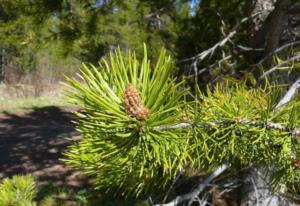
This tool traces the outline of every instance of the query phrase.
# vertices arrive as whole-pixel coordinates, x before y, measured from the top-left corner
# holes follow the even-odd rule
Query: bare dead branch
[[[295,61],[299,61],[300,59],[300,54],[297,55],[292,57],[287,60],[284,61],[284,62],[277,65],[273,67],[267,71],[262,74],[259,78],[259,82],[260,82],[266,78],[264,77],[266,77],[277,70],[287,70],[291,68],[287,66],[289,62],[290,63]]]
[[[229,167],[228,164],[224,164],[220,166],[212,173],[201,183],[197,186],[197,188],[189,193],[182,195],[177,196],[177,197],[168,203],[164,204],[157,204],[154,206],[176,206],[181,203],[185,201],[188,201],[196,199],[198,196],[206,187],[212,180],[221,174]]]
[[[179,173],[176,177],[175,179],[172,183],[165,196],[163,200],[163,203],[165,203],[169,195],[173,188],[174,188],[175,184],[178,180],[181,175],[181,173]]]
[[[213,55],[213,54],[217,48],[222,47],[237,33],[237,29],[244,23],[262,13],[263,12],[259,12],[247,17],[243,18],[239,23],[235,25],[231,31],[225,38],[221,40],[212,47],[192,57],[178,61],[178,63],[186,62],[190,61],[197,62],[204,60],[207,57]]]
[[[262,48],[253,48],[240,45],[237,45],[238,48],[244,51],[264,51],[264,49]]]
[[[195,75],[199,75],[203,73],[211,68],[213,68],[217,66],[219,66],[224,62],[232,58],[232,55],[227,55],[229,56],[224,57],[220,60],[217,62],[213,64],[208,66],[209,67],[202,68],[201,70],[194,72],[196,73],[188,76],[187,75],[187,79],[193,78]],[[195,69],[196,65],[196,63],[194,66]]]
[[[300,87],[300,75],[298,78],[292,85],[281,100],[279,102],[276,106],[275,109],[278,109],[284,105],[285,105],[292,100],[295,95],[297,91]]]
[[[286,49],[297,45],[300,44],[300,41],[294,41],[296,42],[292,42],[284,45],[278,48],[272,52],[268,54],[262,59],[256,64],[258,65],[262,65],[260,64],[264,63],[265,60],[274,55]]]

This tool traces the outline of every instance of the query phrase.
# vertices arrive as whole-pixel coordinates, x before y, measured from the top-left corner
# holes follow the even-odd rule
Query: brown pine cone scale
[[[150,114],[150,110],[144,106],[138,90],[133,87],[132,85],[128,85],[126,88],[124,95],[125,111],[127,114],[139,120],[144,120],[148,118]]]

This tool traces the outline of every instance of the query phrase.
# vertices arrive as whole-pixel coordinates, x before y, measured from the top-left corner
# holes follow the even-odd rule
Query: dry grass
[[[62,99],[55,99],[51,97],[39,97],[37,98],[22,98],[12,99],[0,100],[0,113],[6,112],[13,113],[18,113],[27,111],[31,109],[32,108],[50,106],[52,106],[65,107],[70,105],[67,102]]]
[[[31,108],[38,107],[53,106],[57,106],[61,107],[70,106],[67,102],[63,94],[63,90],[61,86],[49,85],[39,85],[38,89],[43,88],[42,92],[37,95],[37,89],[34,85],[18,84],[9,85],[5,84],[0,84],[0,113],[6,112],[15,113],[24,112],[30,110]]]

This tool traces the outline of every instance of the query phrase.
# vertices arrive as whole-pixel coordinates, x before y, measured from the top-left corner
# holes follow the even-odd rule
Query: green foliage
[[[60,206],[64,206],[69,205],[67,200],[73,200],[79,206],[83,206],[89,205],[94,206],[93,202],[91,202],[93,198],[100,199],[96,195],[87,190],[80,190],[76,192],[69,188],[65,187],[61,188],[50,184],[46,186],[48,188],[39,188],[38,192],[35,181],[32,175],[16,175],[11,178],[6,178],[0,182],[0,206]],[[43,200],[36,201],[37,196]],[[113,200],[106,200],[107,204],[108,203]]]
[[[144,59],[140,62],[135,58],[135,54],[130,52],[125,56],[118,50],[110,56],[108,62],[104,59],[99,63],[99,67],[83,65],[79,76],[81,80],[67,78],[70,87],[69,96],[72,102],[82,107],[85,110],[77,115],[81,118],[77,123],[77,129],[82,133],[83,138],[79,143],[72,146],[67,154],[68,158],[67,162],[79,168],[83,168],[86,173],[94,177],[97,188],[121,188],[129,194],[138,194],[143,191],[148,191],[155,187],[163,187],[185,164],[186,157],[185,148],[188,144],[186,132],[182,131],[173,132],[156,130],[155,127],[161,125],[170,125],[180,121],[184,104],[181,100],[188,91],[179,88],[183,82],[177,83],[171,76],[174,69],[171,59],[165,53],[163,49],[156,64],[151,70],[151,64],[147,57],[147,52],[145,47]],[[124,106],[124,93],[127,85],[131,85],[139,91],[145,106],[150,109],[150,115],[145,121],[140,121],[126,113]]]
[[[66,161],[75,167],[83,169],[88,175],[92,176],[96,187],[111,190],[117,189],[127,195],[131,194],[138,195],[162,188],[170,183],[178,173],[183,171],[187,168],[211,170],[226,162],[235,170],[256,165],[264,166],[267,170],[272,169],[273,184],[299,184],[300,173],[299,166],[299,145],[297,137],[293,133],[300,125],[299,102],[295,101],[279,110],[274,110],[278,97],[279,91],[277,86],[268,85],[263,88],[249,88],[245,84],[232,81],[216,86],[213,91],[208,90],[204,93],[198,93],[193,100],[182,82],[177,83],[172,76],[173,68],[171,59],[162,51],[157,63],[152,69],[145,48],[144,58],[140,64],[133,53],[129,52],[125,55],[118,50],[109,57],[109,61],[103,59],[98,67],[83,65],[79,76],[80,80],[67,78],[69,90],[68,94],[70,101],[82,107],[82,112],[77,113],[80,119],[76,122],[78,131],[82,133],[83,139],[71,146]],[[126,113],[124,95],[127,85],[131,85],[139,91],[146,107],[150,109],[151,115],[146,120],[138,120]]]
[[[300,115],[299,117],[300,101],[295,101],[277,111],[275,107],[278,100],[278,88],[269,85],[264,88],[248,88],[243,84],[238,84],[233,86],[227,85],[223,87],[216,87],[214,92],[207,91],[207,95],[202,95],[201,109],[198,115],[200,124],[215,123],[209,127],[201,128],[197,128],[197,139],[200,143],[199,151],[197,153],[202,161],[200,165],[207,165],[207,167],[215,167],[227,161],[232,167],[232,169],[237,170],[255,165],[259,165],[264,167],[270,172],[273,186],[285,185],[294,186],[300,183],[300,172],[298,164],[300,151],[298,136],[293,136],[293,131],[298,130],[300,126]]]
[[[44,53],[45,50],[53,53],[63,59],[73,57],[85,62],[97,63],[101,57],[105,56],[110,51],[118,46],[128,49],[135,48],[138,57],[143,55],[143,48],[139,42],[146,42],[151,46],[150,57],[155,57],[159,54],[159,49],[163,44],[166,48],[173,49],[178,31],[174,18],[179,19],[180,15],[176,8],[177,3],[168,1],[164,1],[156,3],[140,0],[130,0],[126,1],[112,0],[108,1],[98,0],[99,1],[91,0],[86,1],[76,0],[53,1],[35,0],[28,2],[27,0],[13,1],[4,0],[0,2],[0,49],[5,48],[4,54],[7,59],[19,66],[23,70],[28,71],[36,68],[40,53]],[[158,12],[159,18],[154,14]],[[163,11],[157,12],[163,8]]]
[[[56,202],[54,198],[49,196],[50,197],[46,197],[41,203],[40,206],[63,206],[63,204],[59,204]]]
[[[199,122],[203,124],[210,123],[216,123],[208,128],[197,128],[198,137],[201,142],[203,154],[204,164],[214,165],[217,166],[223,162],[227,162],[245,167],[253,165],[263,165],[268,168],[275,164],[288,166],[290,170],[293,167],[292,160],[299,152],[296,141],[291,135],[291,131],[295,128],[299,127],[300,123],[299,119],[295,118],[291,119],[290,117],[296,115],[298,118],[297,109],[299,103],[293,104],[293,111],[290,107],[286,107],[279,111],[274,111],[277,99],[275,94],[277,93],[276,88],[269,86],[264,89],[259,88],[255,89],[248,88],[244,85],[240,85],[230,86],[226,85],[225,88],[216,87],[214,92],[207,91],[207,95],[202,95],[201,109],[198,115]],[[271,121],[278,122],[285,125],[286,129],[279,129],[273,128],[267,123]],[[299,172],[293,168],[294,174]]]
[[[15,176],[10,179],[9,178],[5,178],[0,184],[0,205],[3,206],[34,206],[36,205],[34,201],[33,201],[35,197],[36,193],[35,184],[33,177],[29,175],[25,176]]]
[[[158,56],[160,47],[165,47],[179,60],[189,58],[202,51],[211,47],[228,33],[244,15],[245,2],[236,0],[225,1],[217,0],[205,1],[183,0],[172,1],[168,0],[159,1],[129,0],[125,1],[113,0],[106,1],[102,0],[71,0],[57,1],[33,0],[29,2],[25,0],[14,1],[2,0],[0,4],[0,49],[5,48],[4,56],[11,62],[17,65],[21,70],[30,71],[40,66],[38,62],[41,56],[45,55],[45,50],[65,60],[65,64],[70,64],[67,59],[71,57],[80,61],[96,64],[100,59],[119,46],[125,50],[134,48],[138,57],[143,57],[143,48],[139,42],[146,42],[149,46],[148,55],[150,59],[154,59]],[[239,60],[241,55],[236,53],[236,47],[224,45],[221,53],[218,49],[210,59],[197,66],[205,66],[222,57],[223,53],[230,53]],[[248,41],[244,34],[240,31],[236,39],[232,39],[233,44],[238,43],[245,46]],[[180,67],[185,68],[191,62],[183,61]],[[203,81],[208,80],[204,76]],[[243,63],[237,60],[235,62]]]

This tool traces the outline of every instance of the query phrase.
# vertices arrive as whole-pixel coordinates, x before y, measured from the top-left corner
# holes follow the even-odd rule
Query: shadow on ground
[[[9,113],[5,113],[0,116],[0,178],[11,176],[17,174],[21,174],[30,173],[37,177],[40,185],[46,184],[50,182],[58,186],[63,185],[74,187],[82,186],[86,181],[81,174],[70,169],[60,160],[63,156],[62,153],[66,151],[66,147],[72,143],[72,138],[78,138],[78,135],[71,121],[74,117],[71,113],[54,106],[47,106],[49,107],[35,108],[28,113],[17,115]]]

